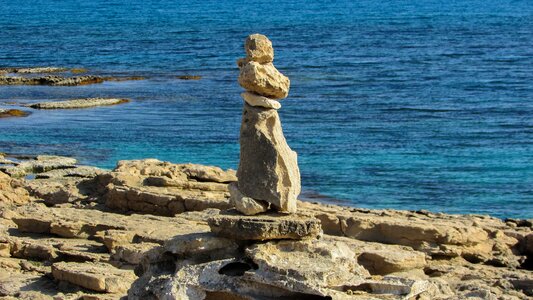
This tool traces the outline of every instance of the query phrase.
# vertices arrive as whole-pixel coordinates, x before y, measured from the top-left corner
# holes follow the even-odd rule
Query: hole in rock
[[[246,300],[250,298],[246,297],[231,293],[227,292],[212,292],[206,291],[206,296],[205,300]]]
[[[533,256],[527,256],[527,257],[523,263],[522,263],[520,267],[527,270],[533,270]]]
[[[439,277],[444,275],[444,273],[442,271],[428,267],[427,267],[425,268],[424,269],[424,273],[430,277]]]
[[[360,291],[368,293],[372,293],[373,290],[372,289],[371,285],[367,283],[363,283],[363,284],[352,286],[344,286],[342,290],[345,292],[354,291]]]
[[[219,270],[219,274],[221,274],[229,276],[240,276],[244,275],[245,272],[253,268],[256,269],[257,267],[250,263],[237,261],[239,262],[233,262],[229,263],[224,266]]]
[[[330,296],[323,296],[310,294],[300,293],[294,293],[296,294],[286,297],[280,297],[277,299],[284,300],[328,300],[332,300],[332,297]]]
[[[464,254],[463,257],[466,260],[471,263],[475,264],[482,263],[483,261],[482,257],[474,254]]]

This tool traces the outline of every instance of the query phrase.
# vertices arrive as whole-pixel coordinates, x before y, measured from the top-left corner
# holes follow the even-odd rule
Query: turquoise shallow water
[[[56,111],[36,111],[28,118],[0,120],[0,152],[75,155],[81,162],[111,168],[120,159],[154,157],[175,162],[192,162],[236,168],[238,163],[238,137],[241,109],[235,60],[243,55],[242,43],[247,34],[258,32],[266,34],[273,40],[276,51],[276,66],[291,78],[292,89],[280,112],[287,141],[298,153],[305,195],[352,206],[376,208],[423,209],[456,213],[478,213],[504,217],[533,218],[533,3],[529,1],[238,1],[97,1],[0,1],[0,66],[49,66],[84,67],[96,74],[147,76],[145,81],[114,82],[80,87],[0,86],[0,102],[22,103],[96,96],[131,98],[132,102],[125,105],[82,110]],[[181,81],[173,77],[182,74],[203,75],[200,81]]]

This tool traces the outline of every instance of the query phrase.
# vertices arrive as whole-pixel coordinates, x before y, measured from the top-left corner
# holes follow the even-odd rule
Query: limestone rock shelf
[[[439,214],[421,211],[369,210],[298,201],[300,178],[296,153],[290,149],[284,137],[277,109],[281,107],[279,100],[288,96],[290,80],[275,68],[273,45],[265,35],[253,34],[245,40],[246,57],[239,60],[239,82],[247,91],[242,94],[244,104],[240,138],[241,154],[238,172],[194,164],[176,164],[152,159],[120,161],[112,171],[79,165],[73,158],[45,155],[26,157],[0,154],[0,297],[26,299],[176,299],[182,300],[225,299],[404,299],[528,299],[533,296],[533,220],[501,220],[485,216]],[[55,85],[81,84],[86,80],[101,80],[89,76],[65,78],[60,76],[13,78],[0,76],[0,82],[17,80]],[[103,100],[99,99],[49,104],[37,104],[39,108],[72,108]],[[58,71],[57,70],[18,70],[25,73]]]
[[[82,76],[65,77],[56,75],[41,76],[35,77],[6,76],[0,76],[0,85],[39,85],[62,86],[73,86],[93,84],[101,83],[105,81],[103,77],[90,75]]]
[[[22,165],[26,178],[14,177],[0,170],[0,296],[22,299],[115,299],[129,295],[129,299],[203,299],[208,298],[243,299],[317,299],[330,297],[334,299],[504,299],[528,299],[532,294],[532,222],[527,220],[502,220],[486,216],[440,214],[421,211],[369,210],[298,201],[298,214],[304,215],[315,230],[313,235],[291,239],[281,235],[269,241],[279,228],[276,224],[290,218],[267,212],[245,218],[225,210],[230,208],[228,185],[236,181],[235,172],[207,166],[168,163],[152,159],[120,162],[112,171],[77,165],[73,159],[42,156],[37,160],[32,157],[1,155],[0,162],[6,166]],[[209,220],[225,219],[275,219],[255,234],[263,240],[239,239],[234,235],[220,235],[211,229]],[[116,189],[123,189],[126,198],[111,199]],[[177,211],[169,210],[175,203],[181,203]]]
[[[0,68],[0,85],[37,85],[60,86],[75,86],[95,84],[99,84],[108,81],[144,80],[146,78],[139,76],[120,77],[110,76],[88,75],[79,76],[80,73],[85,73],[88,71],[83,68],[75,68],[71,69],[58,67],[29,67],[27,68]],[[50,73],[59,73],[61,74],[50,75]]]

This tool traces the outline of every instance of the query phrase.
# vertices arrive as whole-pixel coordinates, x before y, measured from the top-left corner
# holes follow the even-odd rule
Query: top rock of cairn
[[[245,49],[248,60],[254,61],[260,63],[269,63],[273,62],[274,56],[274,51],[272,46],[272,42],[264,35],[258,34],[253,34],[248,36],[245,42]]]
[[[237,172],[238,182],[230,186],[231,201],[238,211],[246,215],[255,215],[269,210],[273,210],[286,213],[295,213],[297,209],[297,197],[301,191],[300,175],[297,160],[297,153],[291,150],[285,139],[277,110],[281,107],[279,100],[288,96],[290,85],[289,78],[279,72],[272,63],[274,55],[271,41],[265,36],[260,34],[251,34],[245,41],[246,58],[238,60],[240,71],[238,82],[246,91],[240,95],[245,102],[243,109],[243,115],[240,134],[240,158],[239,167]]]

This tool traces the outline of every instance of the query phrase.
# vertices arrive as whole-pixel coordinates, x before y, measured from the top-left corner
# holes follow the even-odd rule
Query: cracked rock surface
[[[70,160],[24,169],[27,176],[22,178],[0,171],[0,299],[187,299],[355,299],[530,299],[533,294],[532,257],[532,220],[501,220],[487,216],[442,214],[423,211],[369,210],[298,201],[299,213],[324,232],[301,239],[289,239],[284,236],[268,239],[274,235],[275,221],[254,234],[261,239],[238,239],[231,235],[222,236],[211,230],[209,220],[228,217],[229,199],[228,184],[236,181],[235,172],[199,165],[173,164],[150,159],[120,162],[114,170],[97,170],[79,166]],[[71,191],[69,201],[52,202],[34,191],[40,185],[49,187],[52,183]],[[172,201],[195,204],[192,209],[171,214],[168,209],[155,209],[158,198],[169,196]],[[118,187],[126,191],[128,205],[116,207],[109,200],[109,192]],[[36,159],[2,155],[0,161],[4,166],[31,165]],[[67,178],[84,181],[83,187],[60,183]],[[268,218],[260,214],[249,218]],[[219,203],[226,203],[222,212]]]

